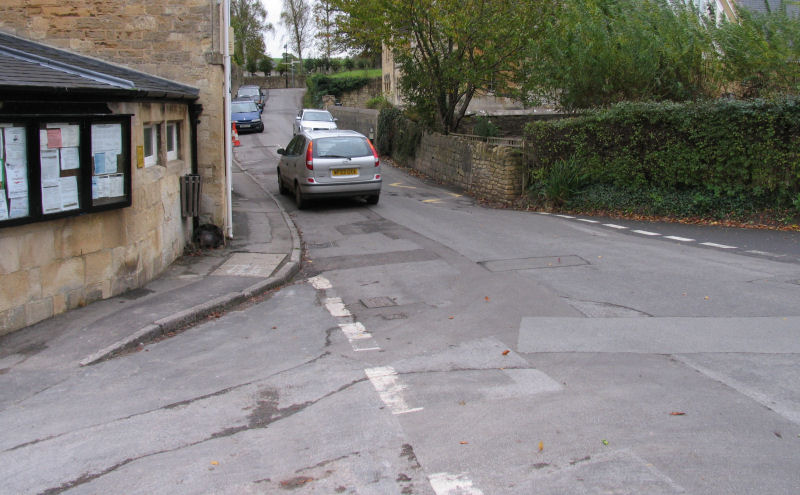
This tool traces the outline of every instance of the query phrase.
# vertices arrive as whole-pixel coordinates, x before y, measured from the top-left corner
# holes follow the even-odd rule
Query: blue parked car
[[[236,124],[237,132],[248,131],[255,131],[261,133],[264,129],[264,125],[261,116],[261,111],[255,102],[251,100],[237,100],[231,102],[231,116],[232,122]]]

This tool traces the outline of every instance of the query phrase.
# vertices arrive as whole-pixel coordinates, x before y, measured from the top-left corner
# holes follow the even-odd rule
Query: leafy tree
[[[717,88],[716,78],[715,51],[708,28],[708,19],[700,14],[691,2],[680,0],[568,0],[558,4],[554,22],[548,24],[545,38],[532,43],[520,74],[523,96],[532,102],[542,99],[548,100],[567,110],[607,106],[620,101],[663,100],[684,101],[711,95]]]
[[[329,0],[318,0],[313,9],[314,22],[317,30],[316,39],[316,47],[322,55],[322,59],[329,59],[336,53],[345,50],[343,38],[338,26],[343,13],[335,6],[333,1]]]
[[[247,60],[246,65],[246,70],[251,73],[251,74],[256,72],[257,68],[257,62],[256,58],[252,57]]]
[[[300,70],[302,70],[303,53],[304,49],[308,47],[310,40],[310,32],[313,26],[311,22],[312,18],[311,12],[311,8],[307,0],[283,0],[283,10],[281,13],[281,22],[289,31],[289,38],[291,43],[297,54],[300,61]]]
[[[258,65],[258,70],[264,73],[265,76],[269,76],[273,70],[274,64],[273,59],[267,56],[264,56],[259,60]]]
[[[733,84],[728,88],[733,92],[746,97],[768,96],[785,93],[797,94],[800,90],[800,19],[798,9],[790,11],[782,1],[777,10],[771,10],[766,3],[767,13],[758,13],[743,9],[738,11],[739,19],[733,22],[723,22],[714,32],[714,38],[721,56],[723,73],[726,81]]]
[[[273,30],[273,26],[266,21],[267,12],[259,0],[231,0],[230,6],[231,12],[231,23],[234,33],[234,61],[241,66],[252,59],[256,60],[265,51],[265,47],[263,38],[265,33]]]
[[[506,91],[531,39],[536,41],[543,32],[552,0],[532,0],[524,2],[473,0],[334,0],[338,7],[348,14],[342,25],[355,44],[376,44],[382,42],[391,50],[402,73],[400,85],[404,97],[428,125],[444,133],[457,129],[476,91],[488,89],[491,80],[498,92]]]
[[[350,71],[354,69],[355,65],[355,63],[353,59],[348,57],[349,58],[344,59],[344,60],[343,64],[346,70]]]

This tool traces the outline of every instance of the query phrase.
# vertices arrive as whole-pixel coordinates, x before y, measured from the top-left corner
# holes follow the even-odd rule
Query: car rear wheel
[[[373,194],[375,195],[370,195],[366,197],[366,200],[367,204],[374,205],[378,204],[380,196],[379,194]]]
[[[308,203],[308,201],[303,194],[300,188],[298,183],[295,183],[294,192],[294,197],[296,205],[299,210],[305,209]]]
[[[278,179],[279,193],[282,195],[288,195],[289,191],[287,187],[285,185],[280,173],[280,171],[278,171],[277,178]]]

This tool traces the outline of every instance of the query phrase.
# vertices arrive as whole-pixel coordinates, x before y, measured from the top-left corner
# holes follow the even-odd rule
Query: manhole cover
[[[389,307],[397,305],[393,298],[386,297],[383,296],[379,297],[367,298],[359,300],[365,307],[370,309],[377,308]]]

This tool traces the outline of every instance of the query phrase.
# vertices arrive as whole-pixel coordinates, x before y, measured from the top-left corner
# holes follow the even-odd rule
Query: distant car
[[[239,87],[236,97],[238,99],[249,99],[255,102],[261,110],[262,110],[268,97],[268,90],[255,85],[244,85]]]
[[[248,99],[238,99],[231,102],[231,121],[236,124],[238,132],[251,130],[261,133],[264,129],[264,125],[261,116],[261,112],[256,103]]]
[[[337,129],[336,119],[326,110],[312,109],[302,109],[298,114],[295,120],[293,128],[293,134],[297,134],[304,130],[308,131],[317,130],[326,130]]]
[[[322,131],[302,131],[294,136],[286,148],[277,149],[277,153],[281,155],[277,169],[279,191],[283,194],[293,193],[298,209],[306,208],[309,200],[316,198],[345,197],[363,197],[368,204],[378,204],[382,182],[379,156],[371,142],[362,134],[349,130],[324,130]]]

